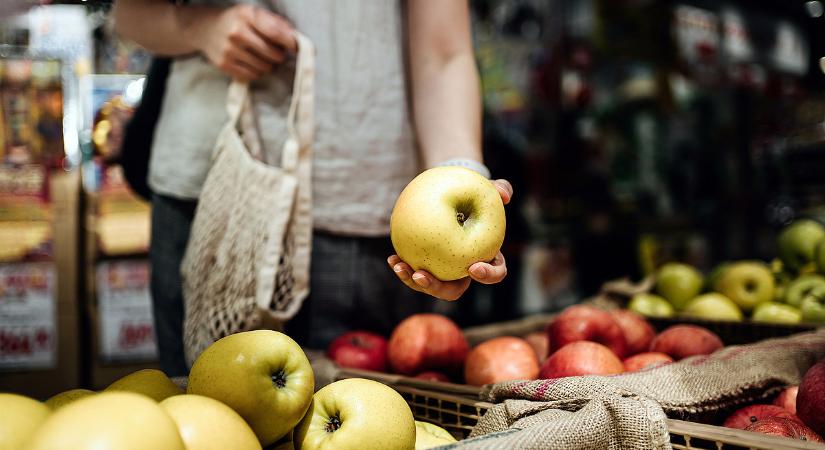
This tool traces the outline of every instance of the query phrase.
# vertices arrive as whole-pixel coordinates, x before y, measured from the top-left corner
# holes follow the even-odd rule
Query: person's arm
[[[412,102],[412,107],[418,140],[425,166],[429,168],[449,159],[466,158],[482,163],[481,148],[481,111],[480,86],[471,37],[469,9],[467,0],[409,0],[408,5],[408,31]]]
[[[481,164],[481,108],[480,87],[471,37],[469,8],[466,0],[408,0],[408,31],[413,113],[417,136],[425,166],[430,168],[449,160],[468,159]],[[412,289],[446,300],[456,300],[466,291],[472,279],[487,284],[501,282],[508,272],[503,256],[500,251],[492,262],[476,262],[469,269],[470,278],[445,282],[424,271],[415,271],[395,254],[386,260],[400,280]],[[493,180],[504,202],[508,203],[512,194],[512,186],[505,180]]]
[[[115,30],[120,35],[135,42],[155,54],[166,56],[178,56],[198,52],[203,53],[211,63],[232,77],[245,81],[255,79],[270,71],[273,65],[283,62],[286,51],[296,51],[293,28],[285,19],[269,11],[249,5],[241,5],[225,8],[196,5],[175,5],[166,0],[116,0],[114,7]]]

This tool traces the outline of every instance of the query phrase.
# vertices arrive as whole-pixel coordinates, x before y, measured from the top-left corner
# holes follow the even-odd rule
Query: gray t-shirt
[[[401,1],[347,0],[260,0],[259,4],[284,16],[315,43],[316,48],[315,137],[313,167],[313,215],[315,229],[346,235],[377,236],[388,234],[390,213],[397,195],[420,170],[408,105]],[[226,120],[225,99],[229,79],[199,54],[174,60],[167,84],[167,89],[154,140],[150,165],[149,184],[158,193],[185,199],[197,199],[211,162],[211,153],[218,135]],[[285,116],[291,89],[293,66],[283,66],[253,85],[253,104],[264,149],[263,159],[268,162],[276,161],[285,136]],[[191,2],[227,5],[236,2],[195,0]]]

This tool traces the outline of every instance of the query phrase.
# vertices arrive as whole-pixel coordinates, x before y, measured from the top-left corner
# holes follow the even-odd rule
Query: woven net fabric
[[[295,78],[288,119],[290,135],[282,149],[281,167],[269,166],[252,156],[261,153],[249,144],[254,129],[244,135],[238,130],[239,118],[250,111],[248,86],[233,82],[226,97],[230,118],[216,145],[213,162],[202,189],[181,269],[185,306],[184,329],[184,346],[187,362],[190,366],[201,352],[213,342],[229,334],[260,328],[278,328],[296,314],[309,291],[308,283],[312,226],[311,213],[311,146],[313,138],[313,99],[314,61],[312,43],[300,35]]]

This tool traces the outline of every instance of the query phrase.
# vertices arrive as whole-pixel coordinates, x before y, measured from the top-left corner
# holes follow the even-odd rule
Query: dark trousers
[[[409,315],[430,309],[436,300],[407,288],[396,277],[385,261],[393,251],[389,237],[369,238],[340,236],[317,232],[313,236],[309,295],[298,314],[286,326],[287,333],[306,348],[325,349],[332,340],[343,332],[356,329],[368,330],[387,336],[398,322]],[[170,376],[180,376],[188,373],[184,357],[182,336],[183,304],[180,268],[197,202],[179,200],[155,194],[152,200],[152,239],[150,249],[152,272],[151,286],[157,343],[161,368]]]

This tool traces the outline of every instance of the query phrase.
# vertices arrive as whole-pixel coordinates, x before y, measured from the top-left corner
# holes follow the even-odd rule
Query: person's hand
[[[468,288],[472,280],[485,284],[493,284],[502,281],[508,272],[503,254],[499,251],[492,262],[476,262],[469,267],[469,276],[458,280],[450,281],[440,281],[431,274],[422,270],[415,271],[397,255],[390,256],[387,261],[389,265],[399,279],[410,288],[443,300],[453,301],[458,299]],[[500,193],[504,205],[508,204],[513,194],[513,187],[508,181],[501,179],[491,181]]]
[[[265,9],[250,5],[239,5],[221,9],[214,9],[199,16],[197,23],[192,23],[190,35],[194,45],[204,54],[211,63],[228,75],[241,81],[248,82],[259,78],[272,70],[273,66],[281,63],[285,60],[287,52],[297,52],[297,46],[294,28],[286,19]]]

